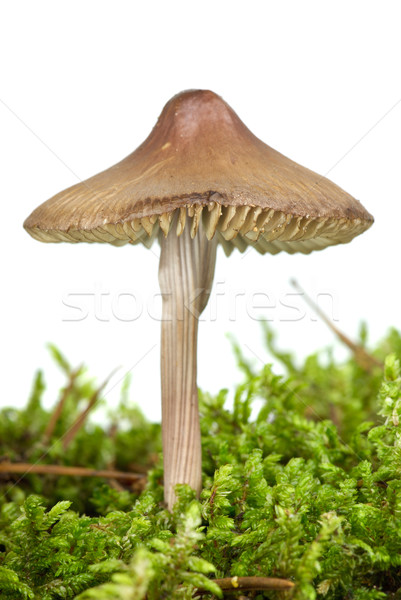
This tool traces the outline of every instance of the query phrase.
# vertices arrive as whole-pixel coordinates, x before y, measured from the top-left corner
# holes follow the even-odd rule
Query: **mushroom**
[[[213,279],[217,244],[221,244],[227,256],[236,247],[241,253],[250,245],[261,253],[296,252],[308,253],[332,245],[347,242],[370,227],[374,219],[359,202],[327,179],[297,164],[265,144],[251,133],[231,108],[215,93],[205,90],[190,90],[178,94],[167,103],[149,137],[130,155],[112,167],[58,194],[38,207],[25,221],[24,226],[31,236],[43,242],[108,242],[115,245],[142,243],[149,247],[158,236],[161,248],[159,278],[162,295],[161,368],[162,424],[165,502],[170,510],[175,500],[174,485],[187,482],[199,494],[201,488],[201,446],[196,378],[198,318],[207,304]]]

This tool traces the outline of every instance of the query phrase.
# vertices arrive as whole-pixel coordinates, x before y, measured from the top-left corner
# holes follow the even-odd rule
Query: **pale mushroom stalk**
[[[161,249],[159,272],[159,281],[163,299],[161,339],[161,370],[162,426],[165,500],[170,511],[175,501],[174,486],[178,483],[187,483],[199,494],[201,490],[202,478],[202,463],[197,384],[197,346],[198,320],[208,301],[213,280],[216,259],[217,239],[208,240],[201,222],[197,234],[193,240],[188,226],[179,237],[172,232],[166,238],[162,233],[159,238]]]

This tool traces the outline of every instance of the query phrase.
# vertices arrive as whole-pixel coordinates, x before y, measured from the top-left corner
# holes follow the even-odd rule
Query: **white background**
[[[151,419],[159,419],[159,322],[147,313],[152,298],[157,292],[158,246],[149,251],[141,247],[114,248],[106,244],[41,244],[28,236],[21,225],[32,209],[55,193],[115,163],[136,148],[150,132],[164,104],[173,94],[188,88],[210,88],[224,97],[255,135],[294,160],[330,178],[362,202],[377,220],[371,230],[347,245],[334,247],[308,256],[241,254],[235,252],[228,260],[220,250],[215,278],[224,294],[213,298],[200,329],[198,382],[202,388],[215,391],[240,379],[225,332],[235,335],[249,357],[268,361],[257,316],[270,319],[282,348],[293,350],[299,356],[336,342],[324,324],[312,317],[300,298],[289,299],[295,310],[282,305],[293,291],[288,280],[295,276],[312,297],[320,295],[320,304],[346,333],[355,339],[361,319],[369,322],[371,341],[379,339],[391,325],[400,327],[400,294],[399,269],[401,213],[400,204],[401,141],[401,4],[395,1],[225,1],[45,1],[2,2],[0,11],[1,259],[1,405],[21,405],[26,401],[35,369],[44,366],[48,383],[47,403],[53,402],[62,378],[49,359],[45,344],[50,341],[58,345],[75,366],[84,360],[101,382],[114,367],[122,366],[110,384],[107,396],[111,406],[118,394],[118,381],[125,371],[132,369],[132,397]],[[88,315],[84,321],[66,321],[81,313],[63,305],[69,294],[89,294],[75,300]],[[252,298],[254,292],[268,293],[275,308],[251,309],[262,297]],[[144,306],[140,318],[136,308],[124,293],[134,294]],[[338,347],[340,357],[347,353]]]

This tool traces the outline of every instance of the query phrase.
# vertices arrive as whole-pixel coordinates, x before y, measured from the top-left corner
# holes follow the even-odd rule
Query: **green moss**
[[[371,353],[386,366],[366,372],[352,359],[339,365],[328,351],[309,356],[300,366],[290,354],[277,351],[271,331],[264,332],[271,354],[285,366],[287,376],[277,376],[269,365],[253,366],[235,345],[235,350],[244,379],[234,392],[232,411],[226,407],[230,395],[224,390],[215,396],[200,392],[204,486],[199,502],[187,486],[178,486],[178,501],[172,514],[163,507],[159,425],[149,424],[137,408],[129,407],[127,383],[123,387],[121,405],[105,429],[88,419],[67,448],[63,448],[62,438],[98,388],[85,369],[74,370],[56,348],[51,351],[66,377],[63,410],[49,441],[44,434],[51,415],[41,406],[45,382],[41,372],[35,378],[32,395],[25,410],[5,409],[0,413],[0,455],[14,461],[31,462],[129,470],[151,468],[145,490],[126,488],[119,490],[98,479],[33,475],[0,477],[0,597],[5,600],[34,599],[132,599],[192,598],[197,592],[207,598],[222,596],[213,578],[236,576],[266,576],[288,578],[296,584],[291,592],[251,592],[248,598],[357,599],[397,598],[401,596],[401,396],[401,335],[393,329]],[[361,341],[366,342],[366,332],[362,330]]]

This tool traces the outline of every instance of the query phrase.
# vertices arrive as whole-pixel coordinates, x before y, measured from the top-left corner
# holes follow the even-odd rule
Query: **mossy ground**
[[[51,352],[67,378],[60,395],[62,410],[49,436],[49,423],[54,412],[43,409],[44,376],[39,372],[35,379],[32,394],[25,409],[4,408],[0,414],[0,456],[4,461],[114,469],[147,473],[146,485],[91,478],[29,474],[24,476],[0,473],[0,598],[5,600],[94,598],[120,600],[221,597],[221,592],[212,579],[231,576],[265,576],[289,579],[296,584],[291,591],[237,592],[242,598],[355,599],[401,598],[401,373],[397,356],[401,358],[401,335],[393,329],[371,354],[386,366],[363,370],[353,358],[338,365],[329,351],[313,354],[299,366],[291,355],[276,351],[270,331],[265,331],[269,351],[286,367],[286,376],[276,376],[269,364],[256,368],[235,348],[244,379],[234,392],[233,410],[226,409],[229,394],[225,389],[215,396],[200,392],[204,487],[199,502],[185,485],[178,488],[179,499],[172,514],[163,507],[159,425],[148,423],[138,408],[132,408],[128,400],[128,383],[123,386],[120,406],[107,426],[94,425],[89,416],[70,438],[66,435],[85,407],[102,396],[84,368],[75,371],[54,347]]]

